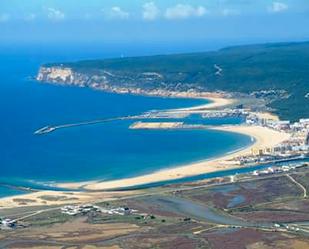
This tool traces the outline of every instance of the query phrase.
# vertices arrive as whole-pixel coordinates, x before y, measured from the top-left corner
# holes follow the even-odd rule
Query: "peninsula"
[[[216,97],[213,93],[228,93],[229,97],[251,99],[251,107],[273,112],[281,119],[295,121],[301,118],[309,117],[309,90],[308,79],[309,64],[304,62],[309,61],[309,41],[300,43],[279,43],[231,47],[212,52],[200,53],[153,56],[82,61],[69,63],[50,63],[42,66],[37,77],[38,81],[85,87],[89,87],[100,90],[121,93],[127,93],[166,97],[188,97],[192,98],[209,97]],[[293,111],[288,107],[293,106]],[[221,70],[218,74],[218,66]]]

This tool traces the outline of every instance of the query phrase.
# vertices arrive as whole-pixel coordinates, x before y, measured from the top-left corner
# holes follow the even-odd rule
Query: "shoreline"
[[[210,100],[210,103],[208,103],[196,106],[185,108],[172,109],[165,111],[168,113],[181,113],[185,112],[194,113],[200,113],[206,110],[216,109],[229,106],[236,102],[236,99],[220,97],[219,96],[217,97],[195,97],[198,99],[203,99]]]
[[[289,138],[289,134],[276,131],[264,127],[256,126],[233,126],[226,126],[211,128],[210,129],[221,131],[237,133],[250,136],[255,139],[255,142],[249,146],[240,149],[220,156],[215,158],[192,163],[174,168],[165,169],[151,173],[135,177],[119,179],[119,180],[85,182],[67,183],[62,183],[56,184],[57,187],[74,189],[83,188],[84,190],[97,191],[101,191],[127,187],[132,187],[140,185],[170,180],[174,180],[197,175],[238,168],[242,166],[236,164],[224,163],[227,161],[239,156],[245,155],[251,152],[251,149],[269,147],[273,146]]]
[[[263,127],[233,126],[222,126],[220,127],[212,127],[212,129],[243,134],[255,138],[255,142],[251,145],[225,154],[218,157],[171,168],[165,169],[151,173],[135,177],[101,182],[97,181],[90,181],[54,184],[57,187],[72,189],[71,191],[41,191],[13,196],[9,196],[0,198],[0,209],[5,208],[12,208],[22,206],[18,203],[14,202],[14,199],[29,199],[35,201],[30,205],[59,205],[67,203],[90,201],[99,198],[110,198],[129,195],[129,192],[110,191],[110,189],[129,187],[168,180],[178,179],[196,175],[241,167],[238,165],[221,165],[220,161],[233,157],[248,153],[254,146],[267,146],[271,141],[271,145],[279,143],[289,137],[288,134],[283,134]],[[226,98],[222,94],[214,93],[209,93],[204,97],[196,96],[195,98],[211,100],[210,103],[192,107],[166,110],[164,111],[180,113],[182,112],[191,113],[202,113],[207,110],[226,107],[236,102],[236,99]],[[60,201],[42,201],[39,197],[45,195],[55,196],[62,195],[66,195],[69,199]],[[82,192],[73,192],[79,188],[96,192],[80,191]],[[275,115],[266,113],[267,116],[277,119]],[[276,139],[269,140],[274,134]],[[73,194],[75,200],[70,200]],[[264,130],[263,133],[260,129]],[[107,193],[105,190],[109,190]]]

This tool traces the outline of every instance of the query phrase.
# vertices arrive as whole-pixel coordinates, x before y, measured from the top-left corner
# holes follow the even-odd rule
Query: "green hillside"
[[[85,73],[97,73],[103,70],[109,70],[124,75],[128,75],[132,77],[136,74],[146,72],[155,72],[163,75],[164,83],[172,85],[180,83],[184,86],[188,84],[197,86],[200,88],[211,91],[218,90],[247,93],[264,90],[285,90],[287,94],[285,99],[275,99],[269,104],[281,118],[294,120],[303,117],[309,117],[309,98],[304,97],[309,91],[309,42],[301,43],[288,43],[256,45],[232,47],[213,52],[188,54],[167,55],[143,57],[124,58],[103,60],[84,61],[64,64],[77,71]],[[222,70],[221,74],[215,73],[219,70],[215,67],[220,67]],[[148,87],[146,83],[144,88]]]

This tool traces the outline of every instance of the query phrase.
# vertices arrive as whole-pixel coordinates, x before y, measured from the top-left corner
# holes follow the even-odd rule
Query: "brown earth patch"
[[[275,210],[273,211],[262,211],[242,212],[233,212],[233,215],[239,217],[243,218],[247,220],[257,221],[278,222],[288,222],[305,221],[309,221],[309,214],[300,213],[285,211],[279,210]]]
[[[263,242],[254,243],[254,244],[248,246],[247,249],[308,249],[309,247],[309,242],[307,241],[300,240],[294,239],[288,240],[288,239],[286,240],[282,240],[274,241],[271,245],[267,245]]]
[[[108,239],[126,235],[137,231],[141,228],[137,225],[126,223],[116,223],[94,224],[87,223],[85,217],[81,218],[77,218],[72,221],[61,224],[56,224],[51,226],[30,228],[14,232],[10,237],[13,240],[20,238],[24,240],[46,240],[58,242],[83,243],[101,241]],[[140,230],[148,230],[145,227]]]
[[[142,249],[149,248],[172,249],[187,249],[204,248],[208,248],[206,247],[198,247],[202,245],[200,245],[199,241],[185,236],[177,235],[172,235],[166,234],[164,235],[160,234],[156,235],[147,234],[143,235],[137,236],[136,237],[128,239],[122,242],[126,249]]]
[[[210,233],[205,233],[201,235],[211,243],[211,248],[216,249],[221,249],[225,248],[232,249],[246,249],[247,245],[255,243],[262,241],[267,245],[271,243],[275,239],[279,237],[277,234],[263,232],[253,229],[246,228],[246,229],[229,230],[223,231],[223,230]]]

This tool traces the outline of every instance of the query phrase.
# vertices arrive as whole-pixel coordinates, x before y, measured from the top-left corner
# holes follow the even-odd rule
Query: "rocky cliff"
[[[84,72],[80,72],[68,67],[60,66],[42,66],[36,78],[38,81],[66,85],[72,85],[82,87],[88,87],[109,92],[124,93],[158,96],[167,96],[190,97],[197,94],[203,95],[203,89],[199,89],[195,84],[195,86],[188,84],[172,83],[166,84],[164,75],[154,72],[146,72],[136,73],[125,71],[114,71],[100,70]]]
[[[69,67],[57,66],[42,66],[39,71],[37,78],[38,81],[63,84],[74,84],[83,86],[98,87],[104,87],[104,85],[117,86],[121,86],[127,88],[131,88],[143,86],[146,88],[151,86],[155,88],[160,84],[164,87],[164,77],[158,73],[152,72],[135,73],[123,71],[116,71],[98,70],[94,71],[80,72]]]
[[[58,66],[54,67],[43,67],[45,66],[41,67],[36,78],[38,81],[45,82],[60,84],[76,85],[81,86],[85,86],[89,78],[85,75],[75,72],[70,68]]]

